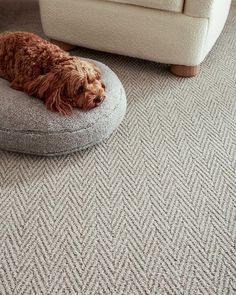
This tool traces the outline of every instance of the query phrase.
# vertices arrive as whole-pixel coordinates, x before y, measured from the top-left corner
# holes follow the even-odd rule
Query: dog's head
[[[101,75],[100,71],[95,64],[79,59],[75,59],[76,71],[70,72],[71,76],[67,81],[67,95],[72,101],[72,106],[81,108],[85,110],[89,110],[98,106],[102,103],[105,98],[105,86],[101,79]]]
[[[86,81],[83,86],[80,87],[78,91],[78,97],[75,95],[73,102],[75,103],[74,107],[78,107],[81,108],[85,110],[89,110],[98,106],[102,103],[105,98],[105,85],[99,80],[94,80],[94,81],[90,83]]]
[[[73,63],[65,65],[59,65],[55,67],[47,74],[39,76],[34,80],[26,84],[26,91],[31,95],[33,95],[45,101],[45,103],[48,109],[59,112],[63,114],[71,114],[73,107],[89,110],[98,106],[102,103],[105,98],[105,86],[101,80],[101,74],[95,65],[85,62],[78,64]]]

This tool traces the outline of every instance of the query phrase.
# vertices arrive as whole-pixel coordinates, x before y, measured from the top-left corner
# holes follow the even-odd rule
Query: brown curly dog
[[[44,101],[49,110],[59,112],[63,114],[71,114],[73,107],[88,110],[100,105],[104,99],[105,87],[101,80],[101,74],[98,68],[94,64],[84,61],[77,57],[73,57],[58,47],[32,33],[21,32],[0,33],[0,77],[6,79],[11,82],[11,87],[18,90],[23,91]]]

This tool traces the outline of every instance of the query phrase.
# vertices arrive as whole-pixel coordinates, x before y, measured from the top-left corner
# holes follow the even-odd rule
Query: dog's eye
[[[106,89],[106,87],[104,83],[102,81],[101,84],[104,90]]]
[[[82,94],[83,92],[83,88],[81,86],[78,90],[78,94]]]

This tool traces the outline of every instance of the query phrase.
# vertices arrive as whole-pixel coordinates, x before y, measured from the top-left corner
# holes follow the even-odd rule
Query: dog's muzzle
[[[105,96],[98,96],[94,99],[94,103],[98,104],[102,102],[104,100]]]

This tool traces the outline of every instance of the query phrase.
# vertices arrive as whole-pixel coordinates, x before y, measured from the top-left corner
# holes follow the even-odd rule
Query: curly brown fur
[[[59,112],[63,114],[69,114],[75,106],[87,110],[91,109],[99,105],[104,99],[105,87],[101,80],[101,74],[98,68],[93,64],[77,57],[73,57],[58,47],[32,33],[21,32],[0,33],[0,77],[6,79],[11,82],[11,87],[18,90],[23,91],[44,101],[49,110]]]

